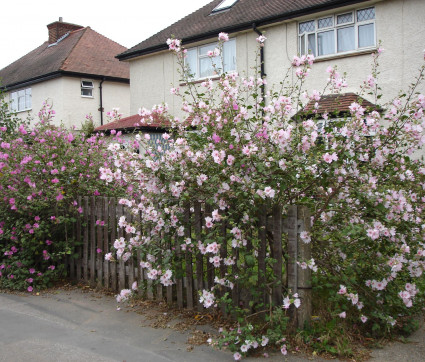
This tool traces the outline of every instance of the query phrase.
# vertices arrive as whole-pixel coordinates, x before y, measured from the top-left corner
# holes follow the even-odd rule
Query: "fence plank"
[[[120,258],[118,262],[118,289],[120,290],[125,289],[126,274],[125,265],[125,264],[122,258]],[[123,205],[119,204],[117,206],[117,217],[119,218],[124,215]],[[122,227],[119,227],[118,232],[118,238],[124,237],[124,231]]]
[[[89,240],[89,199],[86,195],[84,198],[83,212],[84,216],[84,221],[85,227],[84,225],[83,247],[83,278],[86,283],[89,281],[88,268]]]
[[[214,280],[215,268],[212,263],[209,262],[209,258],[207,257],[206,256],[207,274],[207,282],[206,289],[210,290],[214,285]],[[209,204],[205,204],[205,213],[204,218],[209,217],[211,217],[212,209],[212,208]]]
[[[183,308],[183,287],[182,258],[181,249],[179,243],[178,237],[176,234],[174,240],[175,241],[174,248],[175,246],[176,258],[176,274],[179,276],[176,281],[177,297],[177,304],[179,308]]]
[[[258,285],[263,285],[264,287],[262,293],[260,297],[260,303],[266,304],[267,302],[266,278],[266,261],[267,239],[267,209],[265,205],[260,205],[258,213],[258,234],[259,238],[258,259]]]
[[[82,225],[81,216],[80,212],[77,211],[76,220],[76,241],[78,246],[77,249],[77,254],[78,256],[76,262],[76,277],[78,282],[82,281],[81,280],[82,272],[82,255],[81,236],[81,231]],[[82,198],[78,196],[78,208],[82,207]]]
[[[221,260],[220,269],[220,277],[222,278],[226,278],[227,271],[227,267],[224,263],[224,259],[227,258],[227,224],[225,220],[224,219],[221,223],[220,228],[220,233],[223,240],[220,246],[220,256]],[[223,315],[227,314],[226,313],[226,307],[225,303],[222,303],[220,308]],[[222,295],[223,297],[226,292],[226,287],[223,286],[222,288],[221,297]]]
[[[193,273],[192,258],[192,254],[189,249],[188,246],[185,253],[186,271],[186,309],[193,309],[194,305],[193,296]],[[185,238],[191,238],[190,208],[190,204],[185,206],[184,222],[185,220]]]
[[[110,266],[109,262],[105,260],[104,256],[109,252],[110,245],[109,234],[110,213],[109,204],[109,198],[104,196],[103,201],[103,218],[104,222],[103,231],[103,248],[102,246],[103,253],[101,253],[101,262],[103,266],[103,284],[105,288],[110,288]],[[112,206],[115,207],[115,205]]]
[[[275,259],[275,263],[273,265],[273,273],[276,278],[275,282],[273,286],[272,295],[272,300],[275,305],[281,304],[282,298],[282,209],[280,205],[274,205],[272,209],[273,221],[273,258]]]
[[[117,226],[116,199],[111,197],[110,202],[110,220],[109,218],[110,224],[109,226],[111,231],[110,239],[111,245],[111,249],[114,250],[112,246],[115,241],[117,237]],[[114,292],[118,290],[117,285],[117,263],[115,262],[107,262],[110,266],[111,282],[111,288]]]
[[[69,267],[69,273],[71,280],[75,280],[75,255],[73,255],[77,252],[76,249],[74,250],[72,250],[72,254],[70,255],[66,255],[65,260],[66,266]],[[71,226],[70,224],[71,231],[72,229],[71,236],[73,241],[76,240],[76,226],[77,225],[73,224]],[[68,237],[68,235],[65,236]]]
[[[194,215],[193,219],[196,239],[194,243],[194,247],[196,250],[196,281],[195,288],[197,292],[202,291],[203,289],[203,281],[204,277],[203,264],[203,256],[198,249],[196,243],[197,245],[198,240],[201,240],[202,220],[201,208],[201,204],[196,201],[194,205]],[[195,298],[197,299],[197,310],[202,312],[203,308],[203,304],[199,302],[199,298]]]
[[[97,281],[97,288],[102,288],[103,284],[103,262],[101,253],[97,251],[102,250],[103,246],[103,230],[100,223],[103,219],[103,198],[96,198],[96,219],[99,223],[96,227],[97,240],[96,247],[96,259]]]
[[[128,270],[128,287],[131,288],[135,280],[134,271],[134,257],[135,256],[131,255],[127,262]],[[129,208],[126,208],[126,212],[125,213],[128,223],[131,223],[133,220],[133,214],[131,213]],[[127,242],[127,244],[132,236],[131,233],[126,233],[125,237]]]
[[[90,258],[90,283],[93,288],[95,284],[96,251],[95,253],[96,245],[96,230],[95,226],[96,218],[96,199],[93,195],[91,198],[90,209],[90,242],[89,246]]]

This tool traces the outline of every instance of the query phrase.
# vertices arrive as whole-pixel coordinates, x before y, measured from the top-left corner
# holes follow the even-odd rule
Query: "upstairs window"
[[[370,7],[363,9],[337,14],[315,19],[299,23],[298,34],[299,32],[299,49],[301,56],[310,53],[317,57],[335,54],[354,52],[376,46],[375,31],[375,7]]]
[[[25,89],[10,93],[10,107],[12,112],[19,112],[24,111],[31,110],[32,106],[32,102],[31,100],[32,96],[31,92],[31,88],[26,88],[28,89]]]
[[[94,86],[92,81],[82,80],[81,83],[81,96],[86,97],[93,97],[93,90]]]
[[[188,49],[185,60],[186,64],[189,68],[189,72],[194,80],[206,78],[221,74],[223,72],[231,72],[236,71],[236,43],[235,39],[231,39],[223,44],[223,65],[221,55],[210,57],[208,54],[209,51],[213,51],[218,45],[215,43],[208,44]],[[212,65],[215,64],[215,67]]]

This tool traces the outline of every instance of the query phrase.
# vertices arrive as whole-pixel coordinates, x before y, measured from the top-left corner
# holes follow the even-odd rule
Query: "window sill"
[[[371,54],[377,51],[377,47],[372,47],[374,48],[369,48],[358,51],[346,53],[335,54],[317,57],[315,57],[314,63],[322,62],[332,60],[357,56]]]
[[[32,108],[27,108],[29,109],[17,110],[11,111],[11,113],[15,113],[16,114],[25,112],[29,112],[32,111]]]
[[[94,96],[85,96],[81,95],[82,98],[94,99]]]
[[[202,78],[188,82],[179,83],[179,86],[186,86],[190,83],[191,84],[199,84],[209,80],[215,81],[220,79],[220,76],[215,76],[211,77],[208,77]]]

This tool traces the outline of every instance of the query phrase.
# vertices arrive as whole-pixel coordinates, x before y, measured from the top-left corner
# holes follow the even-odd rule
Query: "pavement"
[[[207,345],[189,345],[188,340],[193,334],[193,328],[153,328],[149,326],[151,310],[147,309],[140,313],[128,307],[122,307],[118,311],[116,301],[112,296],[76,288],[55,290],[49,293],[33,294],[18,294],[0,293],[0,362],[57,362],[82,362],[89,361],[110,362],[114,361],[125,362],[163,362],[176,361],[199,362],[233,361],[231,352],[214,349]],[[377,362],[398,361],[420,362],[425,361],[425,332],[423,327],[410,338],[410,343],[394,343],[372,353],[372,360]],[[320,357],[292,355],[285,357],[278,354],[270,355],[269,361],[326,361]],[[247,358],[243,361],[256,361],[260,358]],[[205,330],[200,333],[207,333],[209,326],[202,326]]]

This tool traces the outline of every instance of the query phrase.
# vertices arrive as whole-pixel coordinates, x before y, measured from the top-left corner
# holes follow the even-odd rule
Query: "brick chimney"
[[[61,16],[58,21],[52,23],[47,25],[49,37],[48,42],[49,40],[49,44],[55,43],[56,41],[68,32],[69,32],[84,28],[81,26],[77,25],[63,22],[63,20]]]

